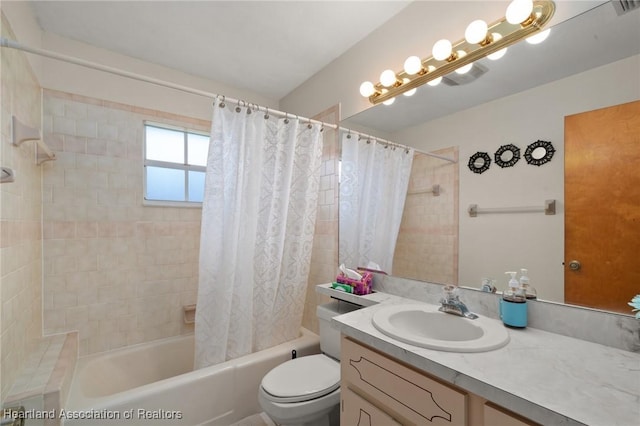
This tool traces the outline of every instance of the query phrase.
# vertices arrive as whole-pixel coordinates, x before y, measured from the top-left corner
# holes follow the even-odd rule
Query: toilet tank
[[[329,303],[317,306],[317,314],[319,325],[320,343],[321,351],[326,354],[336,359],[340,360],[340,331],[331,325],[331,319],[336,316],[354,311],[361,308],[361,306],[342,301],[334,301]]]

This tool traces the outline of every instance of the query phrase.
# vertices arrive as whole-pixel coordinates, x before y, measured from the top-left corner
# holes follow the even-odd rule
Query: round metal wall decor
[[[511,143],[506,145],[502,145],[494,154],[494,160],[496,164],[502,168],[511,167],[519,161],[520,157],[520,149]]]
[[[491,163],[491,159],[489,155],[485,152],[477,152],[469,158],[468,167],[472,172],[480,174],[484,172],[489,169]]]
[[[539,166],[548,162],[554,157],[555,149],[550,141],[546,141],[538,140],[530,144],[527,148],[525,152],[524,157],[528,164]]]

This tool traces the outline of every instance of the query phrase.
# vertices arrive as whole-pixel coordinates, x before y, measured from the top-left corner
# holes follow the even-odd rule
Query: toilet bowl
[[[340,366],[339,362],[340,332],[330,326],[331,317],[356,310],[360,306],[337,302],[318,306],[317,311],[320,328],[321,354],[306,356],[290,360],[274,368],[263,377],[258,393],[258,401],[265,413],[278,425],[333,426],[338,424],[339,415],[338,410],[340,402]]]
[[[259,391],[259,402],[264,411],[278,424],[287,425],[299,424],[306,425],[329,425],[329,413],[340,403],[340,366],[338,362],[325,355],[311,355],[286,362],[273,369],[263,378]]]

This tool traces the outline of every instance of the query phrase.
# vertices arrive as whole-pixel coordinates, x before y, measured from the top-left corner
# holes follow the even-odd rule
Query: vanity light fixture
[[[360,87],[360,94],[374,104],[382,103],[390,105],[398,94],[404,94],[409,96],[415,92],[416,88],[426,83],[432,86],[438,84],[442,77],[454,71],[461,74],[470,70],[474,62],[487,56],[491,59],[498,59],[504,55],[507,47],[527,38],[532,43],[537,40],[532,36],[543,35],[542,29],[549,21],[555,11],[555,3],[551,0],[513,0],[507,8],[505,17],[489,25],[480,19],[470,23],[465,32],[465,37],[454,44],[445,39],[437,41],[432,48],[432,56],[422,60],[416,56],[411,56],[405,61],[403,70],[397,73],[389,69],[385,70],[380,76],[379,82],[375,84],[366,80]]]

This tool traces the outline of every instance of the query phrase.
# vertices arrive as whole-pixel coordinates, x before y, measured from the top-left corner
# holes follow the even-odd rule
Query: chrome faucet
[[[441,306],[439,311],[464,317],[470,319],[475,319],[479,316],[471,312],[470,312],[466,305],[459,299],[457,292],[457,287],[450,285],[446,285],[443,291],[445,296],[440,300]]]

